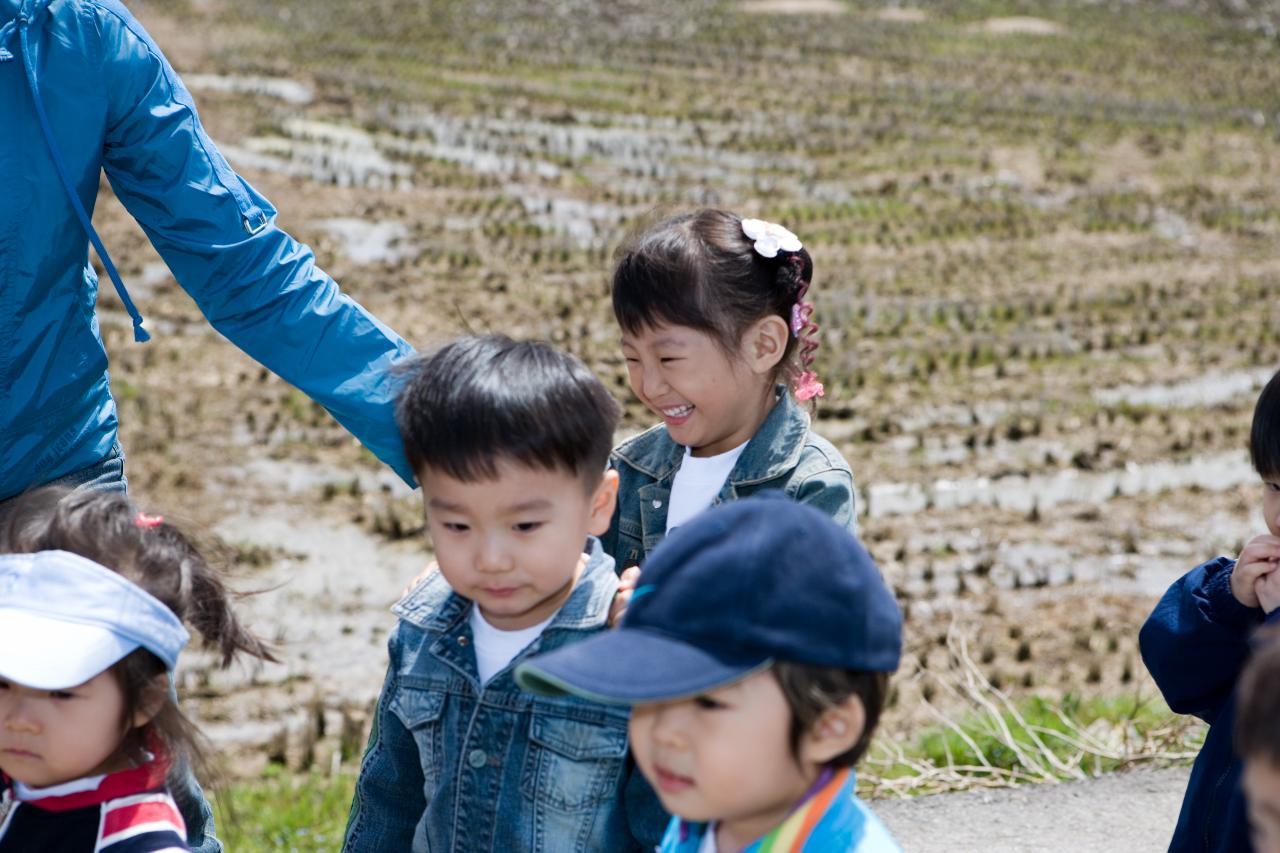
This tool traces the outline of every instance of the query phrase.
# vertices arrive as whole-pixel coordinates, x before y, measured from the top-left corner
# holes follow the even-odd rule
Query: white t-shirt
[[[714,822],[707,825],[697,852],[698,853],[718,853],[718,849],[716,839],[716,825]]]
[[[681,464],[675,475],[670,496],[666,524],[666,533],[670,532],[706,509],[722,488],[727,478],[746,446],[746,442],[724,453],[708,457],[694,457],[687,446]]]
[[[478,607],[473,605],[469,619],[473,637],[473,646],[480,680],[483,685],[501,671],[522,651],[537,639],[552,620],[555,614],[539,624],[523,629],[508,631],[496,628],[485,620]]]
[[[72,794],[97,790],[106,776],[101,774],[89,777],[85,777],[43,788],[33,788],[18,780],[14,780],[14,792],[16,799],[27,801],[52,797],[58,797]]]

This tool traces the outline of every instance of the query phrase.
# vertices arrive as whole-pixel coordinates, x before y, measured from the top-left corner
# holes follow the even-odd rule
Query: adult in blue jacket
[[[148,339],[143,322],[90,223],[102,171],[180,283],[217,330],[258,361],[317,400],[372,451],[412,483],[395,426],[389,365],[412,351],[402,339],[339,290],[331,278],[316,267],[311,251],[275,226],[275,209],[231,169],[201,127],[192,99],[154,42],[117,0],[0,0],[0,501],[36,485],[55,481],[124,489],[123,464],[118,443],[116,407],[110,395],[106,358],[94,310],[98,281],[87,259],[92,241],[134,323],[136,340]],[[222,850],[207,828],[208,808],[198,796],[183,805],[192,847],[204,853]]]
[[[115,480],[122,489],[115,403],[110,396],[106,358],[94,309],[98,281],[87,257],[92,240],[133,322],[137,341],[148,339],[142,320],[90,224],[102,171],[180,283],[218,331],[259,362],[315,399],[374,453],[412,483],[393,419],[393,384],[385,368],[412,350],[399,336],[348,297],[316,266],[312,251],[276,226],[273,207],[231,169],[202,128],[190,95],[157,46],[126,8],[115,0],[0,0],[0,305],[0,500],[50,481]]]

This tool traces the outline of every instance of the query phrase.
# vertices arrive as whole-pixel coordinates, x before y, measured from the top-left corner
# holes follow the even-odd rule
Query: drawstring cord
[[[128,293],[115,266],[100,239],[74,187],[58,148],[42,102],[30,49],[28,30],[31,20],[24,7],[17,17],[0,29],[0,62],[11,60],[14,56],[5,46],[16,27],[19,38],[23,64],[37,115],[51,157],[77,217],[104,266],[124,307],[132,320],[135,341],[140,343],[150,340],[150,334],[144,327],[144,321]]]

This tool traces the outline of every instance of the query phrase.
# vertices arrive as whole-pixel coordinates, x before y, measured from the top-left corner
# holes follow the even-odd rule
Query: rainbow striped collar
[[[900,853],[900,849],[885,828],[855,795],[855,774],[846,768],[820,778],[814,787],[784,821],[740,853],[853,853]],[[661,853],[697,853],[709,825],[700,823],[687,823],[675,817],[669,827],[660,849]],[[739,851],[720,851],[720,853],[739,853]]]

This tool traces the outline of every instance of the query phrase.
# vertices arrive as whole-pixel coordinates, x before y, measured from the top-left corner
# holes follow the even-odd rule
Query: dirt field
[[[1232,552],[1260,527],[1257,487],[1244,451],[1253,397],[1279,361],[1280,73],[1274,27],[1264,12],[1223,13],[1218,5],[1045,2],[893,4],[686,1],[673,14],[665,4],[546,1],[325,4],[296,0],[150,0],[131,4],[192,88],[212,136],[349,292],[422,348],[463,332],[492,330],[547,339],[584,357],[626,401],[628,431],[650,420],[627,391],[605,289],[613,247],[653,212],[713,203],[787,224],[813,251],[823,398],[816,427],[848,456],[860,485],[863,535],[907,611],[908,648],[885,738],[906,738],[948,706],[957,636],[987,680],[1013,696],[1153,692],[1136,649],[1136,629],[1167,582],[1208,556]],[[271,589],[246,603],[259,628],[281,641],[286,663],[258,672],[215,673],[193,655],[183,677],[205,723],[245,774],[270,761],[324,767],[351,758],[382,673],[390,603],[428,557],[413,496],[314,405],[242,356],[211,331],[117,204],[103,201],[95,217],[156,337],[137,347],[111,292],[101,298],[134,495],[145,504],[213,530],[231,546],[244,586]]]

